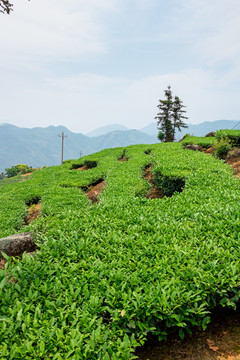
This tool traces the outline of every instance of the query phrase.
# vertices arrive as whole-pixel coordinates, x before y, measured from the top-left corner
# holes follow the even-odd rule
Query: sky
[[[194,124],[222,119],[240,120],[239,104],[240,94],[240,0],[234,0],[60,0],[12,0],[14,7],[10,15],[0,13],[0,123],[9,123],[17,126],[30,128],[63,125],[74,132],[85,133],[102,126],[113,124],[120,124],[132,128],[139,129],[153,122],[158,110],[159,99],[164,99],[164,91],[170,84],[174,96],[179,96],[187,110],[188,122]]]

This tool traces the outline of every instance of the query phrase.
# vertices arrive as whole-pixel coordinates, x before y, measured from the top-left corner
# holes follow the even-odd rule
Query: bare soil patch
[[[0,269],[4,269],[5,268],[6,260],[4,259],[0,259]]]
[[[76,169],[82,171],[86,170],[84,171],[91,169],[91,168],[86,165],[83,166]]]
[[[233,172],[236,177],[239,177],[240,175],[240,157],[230,157],[226,159],[226,163],[227,163],[233,168]]]
[[[24,177],[28,176],[32,174],[32,172],[24,174],[20,175],[23,177]]]
[[[192,335],[187,336],[184,340],[180,340],[176,334],[170,337],[167,342],[158,342],[157,340],[151,339],[141,348],[136,351],[136,354],[140,360],[199,360],[240,360],[240,311],[238,307],[238,311],[223,309],[216,311],[212,319],[211,323],[206,331],[195,330]]]
[[[37,218],[41,216],[41,203],[37,203],[30,206],[28,210],[28,215],[27,215],[24,220],[26,226],[32,223]]]
[[[98,197],[102,192],[106,186],[106,182],[102,179],[99,179],[98,181],[92,184],[87,187],[82,188],[83,191],[85,191],[88,198],[90,200],[94,203],[98,203],[99,202],[99,198]]]
[[[152,165],[148,165],[145,169],[144,179],[145,179],[150,183],[152,187],[151,188],[146,195],[146,196],[148,199],[152,199],[163,198],[164,197],[163,192],[163,191],[155,186],[152,171],[151,173],[152,167]]]
[[[120,159],[117,160],[120,162],[124,162],[128,161],[127,157],[125,156],[127,155],[123,155]]]

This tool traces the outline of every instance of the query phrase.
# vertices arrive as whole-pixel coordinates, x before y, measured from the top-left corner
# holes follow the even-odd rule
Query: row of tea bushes
[[[0,358],[5,359],[133,359],[135,348],[143,343],[150,332],[163,340],[173,328],[178,330],[181,337],[190,332],[193,326],[197,325],[206,328],[213,308],[218,305],[234,307],[239,298],[239,269],[240,192],[239,182],[224,163],[204,153],[183,150],[180,143],[150,145],[138,145],[125,148],[108,149],[81,159],[97,162],[97,167],[86,171],[70,170],[79,160],[68,162],[62,166],[49,168],[36,172],[27,182],[0,188],[1,206],[5,206],[16,220],[21,221],[24,212],[26,200],[33,196],[41,197],[43,216],[26,228],[36,234],[41,248],[35,258],[24,256],[22,261],[9,262],[7,269],[0,272]],[[142,196],[150,185],[143,177],[145,167],[151,164],[154,177],[159,184],[163,184],[163,179],[181,179],[185,182],[181,193],[173,190],[173,196],[151,200]],[[100,178],[104,178],[107,185],[100,197],[100,203],[92,205],[81,189]],[[10,231],[6,218],[2,217],[4,232]],[[127,162],[117,162],[124,152]],[[18,211],[9,205],[10,201],[19,207]],[[9,277],[15,280],[9,282]]]

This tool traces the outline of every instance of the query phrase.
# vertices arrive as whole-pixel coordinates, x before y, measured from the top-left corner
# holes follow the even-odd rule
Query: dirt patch
[[[146,196],[148,199],[152,199],[163,198],[164,197],[162,189],[157,188],[155,185],[152,172],[151,173],[152,167],[152,165],[148,165],[145,169],[144,178],[146,180],[150,183],[152,187],[151,188],[146,195]]]
[[[126,155],[126,150],[123,150],[123,152],[120,158],[118,158],[119,163],[120,162],[124,162],[128,161],[128,159]]]
[[[213,154],[215,149],[214,147],[211,147],[207,149],[203,149],[204,152],[209,154]]]
[[[0,259],[0,269],[4,269],[5,268],[6,260],[4,259]]]
[[[82,171],[87,170],[92,169],[86,165],[83,166],[76,169],[81,171],[84,170]]]
[[[230,157],[225,160],[227,164],[228,163],[233,169],[233,172],[236,177],[239,177],[240,175],[240,157]]]
[[[87,192],[86,193],[88,198],[94,203],[98,203],[99,201],[98,197],[103,190],[106,186],[106,182],[104,181],[101,182],[93,187],[92,189]]]
[[[120,162],[124,162],[128,161],[128,160],[126,156],[127,155],[123,155],[122,157],[117,160]]]
[[[159,343],[158,341],[151,339],[143,347],[138,349],[136,353],[140,360],[191,360],[240,360],[240,311],[231,311],[226,309],[222,309],[214,314],[211,323],[206,331],[201,331],[195,330],[192,335],[187,336],[182,342],[177,336],[171,336],[166,343]]]
[[[28,209],[28,214],[25,218],[24,220],[24,224],[27,225],[31,224],[37,218],[41,216],[41,204],[39,203],[31,205]]]
[[[100,179],[91,184],[90,185],[81,187],[81,188],[86,194],[86,195],[90,201],[91,200],[94,203],[98,203],[99,201],[98,197],[102,192],[106,186],[106,183],[104,179]]]
[[[28,176],[32,174],[32,172],[24,174],[20,175],[23,177],[24,177]]]

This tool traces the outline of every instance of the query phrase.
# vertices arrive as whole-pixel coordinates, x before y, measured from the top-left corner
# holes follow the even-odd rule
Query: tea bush
[[[232,143],[234,145],[240,145],[240,130],[220,130],[216,132],[216,137],[218,140],[219,141],[222,139],[229,139]]]
[[[240,194],[239,181],[233,177],[231,169],[221,161],[200,152],[184,151],[179,143],[151,144],[151,154],[145,156],[146,144],[105,150],[82,159],[97,160],[98,166],[87,171],[74,171],[70,170],[78,160],[55,167],[46,168],[34,173],[28,181],[2,186],[0,190],[0,213],[1,237],[17,231],[32,231],[40,248],[35,257],[24,255],[22,260],[16,259],[9,261],[5,270],[0,270],[0,359],[123,359],[134,359],[134,349],[145,342],[148,333],[156,335],[160,340],[165,338],[172,329],[179,329],[180,338],[191,331],[192,327],[197,325],[205,329],[210,320],[212,309],[217,306],[235,307],[240,295],[239,270]],[[143,191],[150,186],[143,177],[143,168],[152,163],[155,179],[182,179],[185,185],[181,193],[175,192],[171,198],[151,199],[143,198]],[[26,211],[26,200],[41,197],[42,216],[29,226],[21,228]],[[107,186],[100,196],[100,203],[92,204],[81,189],[101,178],[105,179]],[[124,151],[128,162],[118,162]]]
[[[217,139],[214,137],[200,137],[192,136],[188,136],[184,138],[183,139],[181,142],[182,146],[191,145],[195,144],[198,145],[202,146],[202,147],[207,149],[211,147],[217,143]]]

